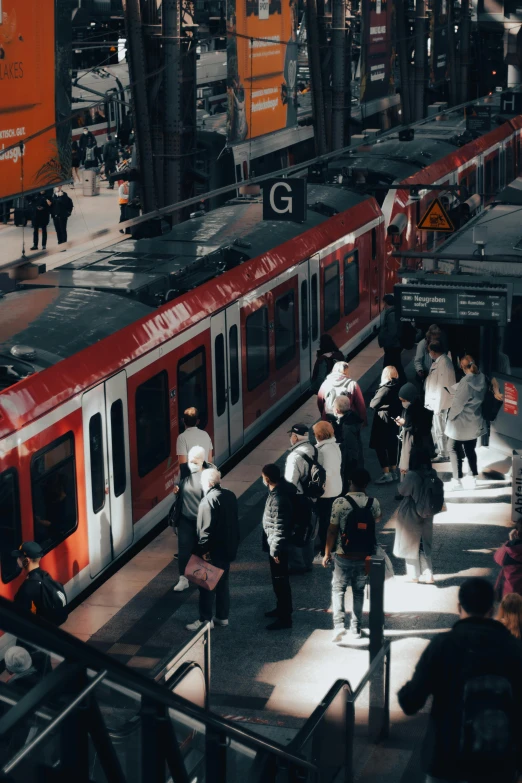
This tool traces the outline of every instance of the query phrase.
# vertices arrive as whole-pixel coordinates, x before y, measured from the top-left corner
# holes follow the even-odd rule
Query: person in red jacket
[[[522,596],[522,519],[516,523],[515,529],[510,533],[510,539],[494,553],[494,561],[502,567],[496,583],[496,594],[502,598],[506,595],[512,593],[516,593]]]

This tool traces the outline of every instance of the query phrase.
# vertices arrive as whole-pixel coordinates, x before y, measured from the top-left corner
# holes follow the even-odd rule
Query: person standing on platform
[[[427,331],[424,339],[419,342],[417,346],[414,364],[418,380],[423,384],[425,379],[429,373],[433,361],[429,353],[429,345],[433,342],[439,342],[442,346],[444,354],[448,352],[448,340],[446,335],[437,324],[431,324]]]
[[[440,342],[432,342],[429,346],[429,354],[432,360],[432,364],[428,375],[425,381],[425,388],[424,405],[427,410],[432,412],[432,437],[438,453],[432,462],[437,463],[447,462],[449,458],[447,448],[447,438],[445,434],[446,421],[451,402],[451,394],[448,390],[455,384],[455,372],[451,359],[444,353]]]
[[[462,481],[463,475],[462,467],[465,453],[471,473],[471,486],[475,488],[478,471],[476,450],[477,438],[486,433],[487,427],[482,414],[482,407],[487,387],[485,378],[471,355],[465,355],[461,360],[460,365],[465,375],[453,388],[453,395],[445,429],[445,433],[448,438],[448,447],[453,477],[452,482],[446,487],[448,491],[463,489]]]
[[[274,464],[266,464],[262,470],[262,480],[268,491],[262,522],[263,528],[263,550],[269,552],[269,562],[273,589],[276,599],[276,608],[265,613],[265,617],[274,618],[274,622],[266,626],[267,630],[272,631],[292,628],[292,599],[288,568],[289,555],[288,550],[292,531],[293,509],[293,496],[296,492],[296,487],[283,479],[278,466]]]
[[[11,557],[16,558],[19,568],[25,573],[25,578],[14,598],[14,603],[21,608],[58,626],[65,622],[67,615],[67,599],[63,586],[55,580],[39,565],[44,553],[40,545],[33,540],[22,544],[19,549],[11,551]]]
[[[334,502],[327,534],[323,566],[327,567],[333,556],[334,570],[332,582],[332,599],[334,630],[333,643],[339,643],[347,632],[345,625],[345,595],[347,588],[351,585],[353,598],[353,608],[350,626],[351,637],[360,640],[364,598],[364,591],[367,581],[366,558],[375,553],[376,541],[375,525],[382,518],[379,501],[366,495],[366,489],[371,479],[367,470],[358,468],[354,471],[349,491],[346,496],[337,498]]]
[[[426,434],[429,430],[426,425],[424,409],[419,400],[419,392],[415,385],[409,382],[399,389],[399,399],[402,404],[402,410],[399,416],[395,421],[400,428],[400,434],[401,448],[399,462],[399,468],[402,479],[410,469],[410,457],[413,446],[423,447]]]
[[[319,412],[323,421],[326,421],[328,416],[333,414],[333,403],[337,396],[346,395],[350,400],[352,408],[361,420],[364,427],[367,423],[367,413],[363,395],[358,383],[350,377],[349,363],[344,361],[339,361],[334,366],[331,373],[327,377],[321,386],[318,393],[317,402]]]
[[[181,465],[179,485],[175,486],[173,492],[176,497],[176,504],[174,512],[173,525],[178,535],[178,550],[179,580],[173,589],[176,593],[188,589],[189,583],[184,575],[186,566],[198,542],[197,525],[198,512],[200,503],[203,497],[201,478],[203,470],[212,467],[205,460],[205,449],[200,446],[195,446],[190,449],[188,456],[188,462]]]
[[[103,148],[103,159],[105,167],[105,173],[108,183],[108,189],[114,189],[114,179],[111,179],[111,175],[116,171],[116,164],[118,160],[118,149],[116,143],[109,134],[107,140]]]
[[[127,218],[127,209],[129,198],[129,182],[125,181],[119,186],[118,193],[118,201],[120,208],[120,216],[119,223],[125,222]],[[119,233],[125,233],[123,229]]]
[[[335,440],[333,427],[329,422],[319,421],[312,428],[317,442],[318,458],[319,464],[323,466],[326,476],[323,495],[316,502],[316,512],[318,517],[319,529],[318,534],[320,547],[320,551],[314,559],[314,564],[322,565],[325,548],[327,532],[330,521],[332,506],[334,501],[342,492],[342,482],[341,471],[342,457],[339,445]]]
[[[510,532],[509,539],[505,544],[498,548],[494,554],[494,560],[501,568],[495,587],[497,597],[503,597],[507,594],[512,593],[516,593],[522,596],[522,518],[516,522],[514,529]]]
[[[430,722],[425,748],[428,752],[426,783],[472,782],[477,783],[510,783],[517,780],[517,771],[521,770],[522,688],[522,644],[499,622],[493,619],[494,607],[494,591],[490,582],[478,577],[465,580],[459,589],[458,602],[459,621],[448,632],[436,634],[424,650],[417,664],[413,677],[398,691],[398,701],[405,714],[410,716],[420,711],[432,695]]]
[[[284,480],[296,487],[296,494],[293,498],[294,510],[294,515],[304,530],[311,527],[313,514],[312,501],[304,493],[304,485],[310,474],[310,463],[306,460],[313,460],[315,450],[309,439],[309,430],[307,425],[302,423],[295,423],[289,432],[291,446],[285,463]],[[314,545],[314,538],[313,533],[306,544],[302,548],[291,544],[289,548],[289,574],[302,574],[312,569]]]
[[[230,564],[236,559],[239,542],[239,525],[237,499],[233,492],[221,486],[221,473],[215,468],[208,468],[201,473],[201,486],[204,494],[198,510],[197,525],[198,542],[196,552],[203,559],[224,571],[215,588],[211,591],[199,587],[199,619],[186,626],[187,630],[196,631],[206,622],[210,622],[212,629],[215,625],[225,627],[229,625],[230,596],[229,591],[229,578]],[[216,613],[213,618],[214,598],[216,603]]]
[[[51,211],[59,245],[67,242],[67,222],[72,212],[74,206],[72,200],[63,190],[61,184],[54,189]]]
[[[395,298],[393,294],[385,294],[383,298],[383,310],[381,314],[381,321],[378,339],[378,344],[384,350],[383,365],[383,369],[389,366],[395,367],[399,375],[400,382],[405,384],[406,380],[401,358],[402,348],[400,341],[399,328],[399,323],[395,307]]]
[[[38,251],[39,230],[42,230],[42,249],[46,251],[47,237],[47,227],[49,223],[50,211],[52,203],[47,197],[47,193],[43,190],[34,198],[32,216],[33,234],[33,246],[29,249]]]
[[[382,372],[380,385],[370,403],[370,407],[374,410],[374,414],[369,445],[375,451],[383,472],[382,476],[374,483],[381,484],[388,483],[399,479],[397,468],[399,444],[397,426],[395,419],[400,416],[402,405],[399,399],[399,386],[398,373],[395,367],[387,365]]]
[[[361,418],[352,410],[349,398],[344,395],[336,398],[333,404],[333,410],[334,414],[331,418],[336,440],[341,450],[341,466],[342,490],[343,494],[348,491],[353,472],[359,465],[360,454],[362,453],[362,445],[360,433],[361,429]]]
[[[321,336],[318,351],[312,374],[312,390],[317,393],[328,375],[332,372],[333,367],[337,361],[344,361],[344,357],[341,351],[337,347],[332,337],[326,333]]]
[[[213,455],[213,445],[210,437],[206,431],[199,428],[199,411],[194,407],[189,407],[184,412],[183,417],[185,429],[177,438],[176,449],[177,458],[180,465],[187,462],[190,449],[195,446],[199,446],[203,448],[205,452],[205,461],[211,464]]]
[[[74,189],[74,184],[76,181],[80,184],[81,180],[79,173],[80,162],[80,153],[78,145],[78,141],[74,140],[71,146],[71,170],[73,181],[72,186]]]

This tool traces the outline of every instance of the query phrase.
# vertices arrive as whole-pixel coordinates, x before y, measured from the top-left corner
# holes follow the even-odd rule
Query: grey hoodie
[[[455,392],[452,399],[445,431],[446,436],[462,441],[473,440],[485,433],[487,429],[481,410],[486,390],[486,378],[480,371],[477,375],[467,374],[450,390]]]

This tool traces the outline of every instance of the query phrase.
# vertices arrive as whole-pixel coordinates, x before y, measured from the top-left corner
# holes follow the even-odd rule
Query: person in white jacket
[[[320,552],[314,559],[313,563],[322,565],[323,558],[325,551],[326,538],[330,520],[333,502],[342,492],[342,484],[341,467],[342,457],[339,445],[336,441],[333,427],[329,422],[319,421],[312,427],[317,442],[318,462],[324,467],[326,474],[324,493],[316,502],[316,510],[319,526],[318,534],[320,546]]]
[[[452,396],[449,390],[455,383],[455,373],[452,361],[443,350],[442,344],[438,341],[434,341],[429,346],[429,355],[432,360],[432,364],[425,382],[425,399],[424,404],[425,408],[433,413],[432,426],[432,436],[439,455],[431,462],[440,463],[449,461],[445,430],[448,412],[452,402]]]

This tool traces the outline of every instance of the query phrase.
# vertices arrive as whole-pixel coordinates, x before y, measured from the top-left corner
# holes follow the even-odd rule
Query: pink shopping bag
[[[184,574],[188,581],[197,586],[210,591],[215,588],[224,571],[201,558],[193,554],[190,559],[185,569]]]

